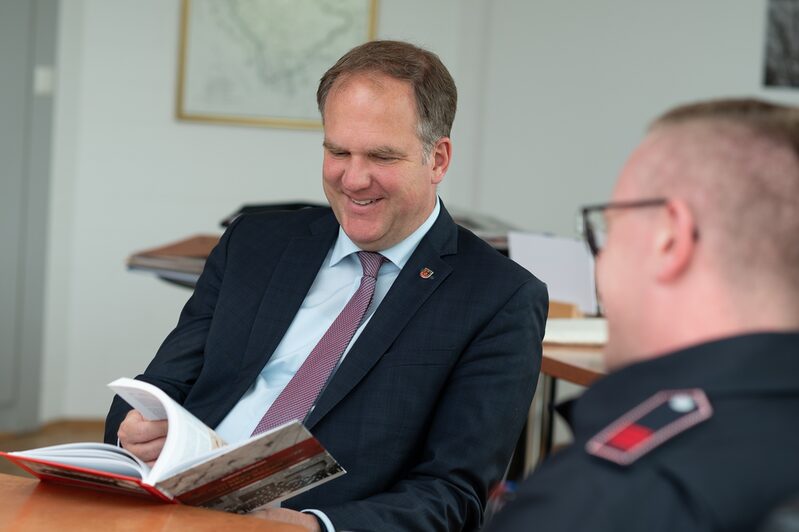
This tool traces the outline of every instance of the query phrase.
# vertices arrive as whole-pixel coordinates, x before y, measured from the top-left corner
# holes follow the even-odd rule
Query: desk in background
[[[127,259],[128,269],[152,273],[165,281],[190,288],[194,287],[204,266],[205,260],[219,240],[220,235],[203,234],[190,237],[161,246],[136,252]],[[452,215],[455,222],[473,232],[502,254],[508,256],[508,233],[513,227],[492,217],[472,212],[453,209]],[[303,202],[245,205],[234,214],[225,218],[221,224],[225,228],[238,216],[242,214],[265,212],[290,211],[311,207],[324,207],[317,203]]]
[[[602,346],[592,346],[552,344],[544,342],[540,381],[536,395],[540,403],[540,408],[533,408],[533,412],[538,412],[539,443],[537,456],[531,456],[529,448],[526,463],[528,473],[533,464],[540,463],[550,452],[552,448],[554,431],[554,407],[557,388],[557,381],[561,380],[582,386],[588,386],[606,374]],[[534,441],[528,434],[529,441]]]
[[[163,504],[132,496],[114,494],[83,488],[62,486],[20,477],[0,474],[0,530],[11,530],[18,532],[53,530],[64,532],[83,530],[122,530],[134,532],[182,531],[186,530],[215,532],[221,530],[276,532],[297,532],[305,530],[296,526],[216,511],[173,504]]]
[[[596,380],[604,376],[606,372],[602,350],[600,346],[587,346],[552,344],[545,342],[543,348],[543,357],[541,373],[553,379],[558,379],[584,386],[589,386]]]

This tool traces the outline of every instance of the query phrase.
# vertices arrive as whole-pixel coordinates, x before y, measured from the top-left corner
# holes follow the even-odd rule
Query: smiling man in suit
[[[310,209],[287,213],[242,216],[232,224],[210,256],[205,269],[175,328],[140,379],[156,384],[231,443],[291,419],[300,419],[349,473],[261,514],[267,517],[305,525],[309,530],[475,530],[481,526],[489,488],[501,479],[526,416],[539,368],[548,296],[543,283],[453,222],[436,193],[447,171],[452,153],[450,131],[456,108],[456,88],[450,75],[436,55],[406,43],[376,40],[349,51],[322,78],[317,95],[324,126],[323,187],[332,209]],[[106,440],[120,443],[147,461],[158,457],[167,428],[164,422],[148,422],[117,397],[107,419]]]

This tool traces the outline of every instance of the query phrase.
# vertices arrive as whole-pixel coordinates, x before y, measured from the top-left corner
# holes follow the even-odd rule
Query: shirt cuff
[[[313,509],[304,509],[301,513],[308,513],[314,515],[318,520],[322,526],[324,532],[336,532],[334,527],[332,523],[325,513],[319,510]]]

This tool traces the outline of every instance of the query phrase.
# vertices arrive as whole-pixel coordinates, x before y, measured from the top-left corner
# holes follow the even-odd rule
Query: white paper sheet
[[[547,284],[550,300],[576,304],[584,314],[594,315],[598,310],[595,286],[594,261],[585,243],[577,239],[523,232],[513,231],[509,233],[509,257],[524,267]]]

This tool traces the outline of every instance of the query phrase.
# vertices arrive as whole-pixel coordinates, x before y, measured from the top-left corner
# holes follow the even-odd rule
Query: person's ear
[[[679,199],[668,200],[663,210],[664,214],[661,218],[656,234],[655,243],[655,251],[657,259],[656,268],[656,278],[662,282],[671,282],[682,276],[688,269],[693,261],[696,249],[696,225],[694,216],[686,203]]]
[[[443,137],[437,140],[432,150],[429,163],[432,165],[432,184],[439,184],[443,179],[448,169],[451,157],[452,149],[452,143],[450,137]]]

